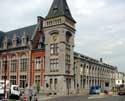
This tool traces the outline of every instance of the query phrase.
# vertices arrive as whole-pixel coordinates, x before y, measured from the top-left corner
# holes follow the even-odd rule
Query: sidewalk
[[[37,97],[38,101],[42,101],[51,99],[59,96],[47,96],[42,94],[38,94]]]
[[[71,96],[85,96],[86,97],[88,95],[84,94],[73,94],[61,96],[53,96],[49,95],[49,96],[42,94],[38,94],[37,97],[38,101],[42,101],[51,99],[60,97]]]

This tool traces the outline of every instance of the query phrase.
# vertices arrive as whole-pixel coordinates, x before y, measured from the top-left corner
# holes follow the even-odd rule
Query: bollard
[[[27,101],[27,99],[25,95],[24,94],[23,101]]]

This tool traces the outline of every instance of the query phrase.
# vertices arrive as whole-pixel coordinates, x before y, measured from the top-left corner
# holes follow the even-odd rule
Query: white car
[[[9,80],[6,80],[6,91],[5,98],[11,97],[15,96],[13,97],[19,98],[20,96],[20,92],[21,94],[20,89],[18,85],[12,85],[10,86]],[[5,81],[4,80],[0,80],[0,97],[1,99],[4,98],[5,86]]]
[[[0,99],[3,98],[4,98],[4,93],[5,81],[4,80],[0,80]],[[7,80],[6,83],[6,93],[5,98],[7,98],[10,87],[9,82],[9,80]]]
[[[12,96],[17,97],[19,98],[21,93],[20,90],[19,85],[11,85],[10,92],[9,91],[10,97],[14,97]]]

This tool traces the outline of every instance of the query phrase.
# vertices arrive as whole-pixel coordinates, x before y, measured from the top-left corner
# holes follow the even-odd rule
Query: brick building
[[[104,63],[103,62],[89,57],[78,53],[74,52],[75,40],[74,41],[75,35],[75,30],[76,32],[75,26],[76,22],[72,16],[69,8],[67,4],[66,0],[54,0],[52,5],[47,15],[44,19],[39,16],[37,19],[37,24],[27,27],[7,32],[0,32],[0,75],[1,79],[5,79],[5,67],[7,67],[7,79],[9,79],[12,84],[19,84],[23,89],[27,83],[30,86],[32,86],[35,84],[40,84],[40,86],[44,88],[45,93],[63,95],[74,93],[82,92],[87,89],[94,85],[99,85],[104,91],[106,85],[110,86],[110,88],[115,86],[114,74],[117,72],[117,67]]]
[[[11,84],[17,84],[24,88],[26,85],[27,84],[30,86],[34,85],[35,83],[39,83],[42,87],[43,83],[44,69],[45,53],[44,36],[42,28],[43,24],[43,19],[42,17],[38,17],[37,20],[37,24],[35,25],[30,26],[7,32],[0,32],[1,37],[0,48],[0,75],[1,79],[4,79],[5,77],[5,71],[6,69],[6,73],[7,79],[9,79]]]

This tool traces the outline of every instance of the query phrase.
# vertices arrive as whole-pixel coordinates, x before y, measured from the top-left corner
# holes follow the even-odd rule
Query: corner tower
[[[44,28],[45,38],[45,73],[45,89],[47,93],[61,95],[72,93],[74,92],[74,78],[73,74],[74,58],[74,41],[75,27],[75,23],[76,23],[72,16],[68,6],[66,0],[54,0],[52,5],[47,16],[46,17],[43,24]]]

